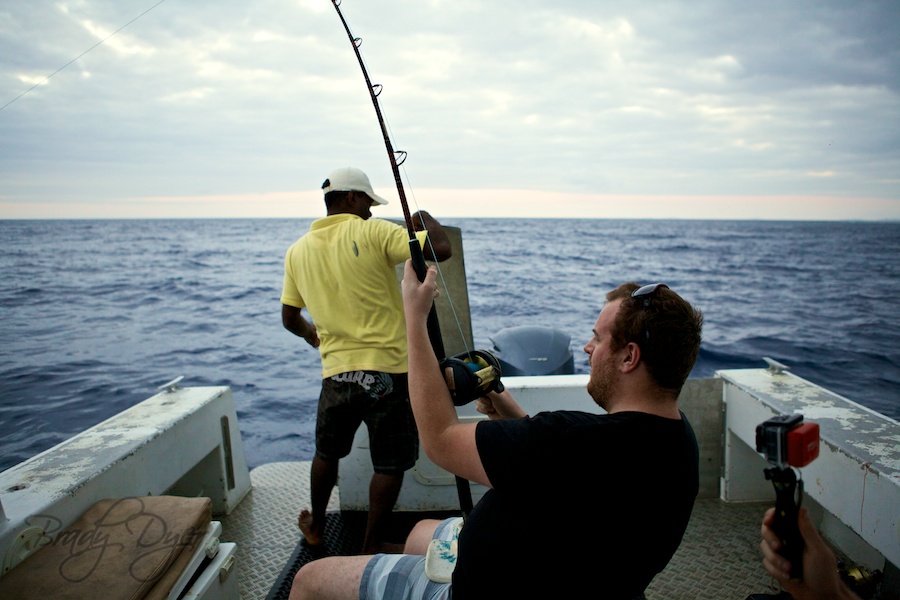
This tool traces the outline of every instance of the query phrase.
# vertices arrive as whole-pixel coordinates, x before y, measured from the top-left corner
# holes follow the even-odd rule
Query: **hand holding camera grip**
[[[798,525],[799,502],[798,487],[802,496],[802,482],[798,482],[794,471],[789,468],[781,469],[769,469],[776,493],[776,505],[772,528],[781,541],[782,545],[778,552],[791,563],[791,578],[798,581],[802,579],[802,560],[804,544]]]

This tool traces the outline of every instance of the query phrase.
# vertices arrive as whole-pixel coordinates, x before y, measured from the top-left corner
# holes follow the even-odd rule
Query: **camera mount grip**
[[[791,563],[791,580],[801,581],[802,577],[802,559],[804,547],[804,542],[799,530],[798,521],[799,510],[802,499],[803,485],[791,468],[773,467],[765,470],[766,478],[772,480],[776,494],[776,503],[772,529],[781,541],[782,545],[778,552]]]

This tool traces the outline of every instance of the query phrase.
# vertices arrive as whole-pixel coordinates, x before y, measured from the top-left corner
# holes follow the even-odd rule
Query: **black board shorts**
[[[322,388],[319,400],[316,430],[316,455],[325,460],[339,460],[350,453],[354,436],[361,423],[365,423],[369,433],[370,450],[374,471],[380,474],[399,474],[413,467],[418,457],[419,439],[408,396],[408,374],[392,374],[374,371],[353,371],[336,375],[322,380]]]

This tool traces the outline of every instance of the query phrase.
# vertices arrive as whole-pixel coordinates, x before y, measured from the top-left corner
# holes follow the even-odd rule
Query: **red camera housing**
[[[756,431],[756,451],[763,453],[766,459],[772,464],[784,468],[788,466],[799,468],[807,465],[817,458],[819,454],[819,425],[813,422],[803,422],[803,414],[796,413],[776,416],[757,426]]]
[[[798,468],[803,467],[809,464],[819,456],[819,443],[820,441],[818,424],[813,422],[804,422],[788,431],[786,436],[787,448],[787,463],[791,466]]]

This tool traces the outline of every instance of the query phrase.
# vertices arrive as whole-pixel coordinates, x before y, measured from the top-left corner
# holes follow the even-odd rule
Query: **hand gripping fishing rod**
[[[422,249],[418,241],[398,167],[406,160],[406,151],[394,151],[377,98],[382,90],[381,85],[372,84],[359,49],[362,42],[361,38],[354,37],[340,9],[341,0],[331,0],[334,6],[352,45],[367,86],[379,123],[398,192],[410,240],[409,244],[411,261],[420,282],[425,280],[427,267]],[[433,302],[427,320],[428,336],[439,364],[446,356],[435,306]],[[456,483],[460,501],[460,509],[466,519],[473,505],[469,482],[456,475]]]

